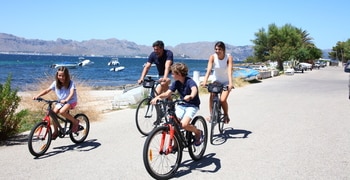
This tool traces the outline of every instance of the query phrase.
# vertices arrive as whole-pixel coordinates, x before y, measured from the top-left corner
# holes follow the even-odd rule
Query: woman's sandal
[[[224,116],[224,123],[227,124],[230,122],[230,118],[228,116]]]

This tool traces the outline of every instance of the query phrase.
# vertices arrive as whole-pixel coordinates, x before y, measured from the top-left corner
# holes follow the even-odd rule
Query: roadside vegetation
[[[24,110],[17,112],[16,111],[18,107],[21,100],[19,96],[17,96],[17,90],[15,90],[11,89],[11,75],[9,75],[5,84],[0,84],[0,100],[1,104],[0,105],[0,139],[1,141],[6,139],[16,134],[20,131],[22,119],[28,114],[28,111]]]

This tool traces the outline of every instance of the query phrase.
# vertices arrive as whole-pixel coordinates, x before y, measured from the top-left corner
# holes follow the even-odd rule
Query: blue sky
[[[163,40],[165,45],[174,46],[182,43],[186,43],[207,41],[212,42],[220,40],[228,44],[237,46],[248,45],[253,45],[251,41],[255,38],[254,34],[261,28],[267,29],[270,24],[274,23],[279,27],[289,24],[307,31],[317,47],[321,49],[330,49],[339,41],[347,41],[350,37],[350,27],[348,10],[350,6],[350,1],[346,0],[271,0],[267,1],[255,0],[247,1],[239,0],[170,0],[166,1],[152,0],[129,0],[125,1],[109,0],[57,0],[53,1],[45,0],[0,0],[0,32],[10,34],[29,39],[54,40],[58,38],[80,41],[95,39],[106,39],[113,38],[131,41],[141,45],[150,45],[156,40]]]

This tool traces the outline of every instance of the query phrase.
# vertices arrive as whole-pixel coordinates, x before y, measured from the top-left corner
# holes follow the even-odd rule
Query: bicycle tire
[[[144,98],[139,104],[136,110],[135,120],[138,131],[142,134],[146,136],[148,136],[151,131],[155,128],[158,123],[158,112],[155,105],[154,105],[150,103],[151,99],[152,98]]]
[[[192,121],[191,124],[195,126],[195,127],[203,132],[203,141],[201,145],[200,146],[196,146],[194,145],[195,139],[195,137],[193,133],[187,131],[187,135],[186,135],[189,145],[189,147],[188,148],[190,157],[194,160],[198,160],[202,158],[205,152],[207,146],[208,134],[207,126],[204,117],[200,116],[196,116]]]
[[[72,132],[69,134],[71,141],[77,144],[84,142],[87,137],[89,133],[90,127],[90,123],[88,117],[84,114],[77,114],[73,117],[78,120],[79,120],[79,130],[75,133]],[[70,125],[71,127],[69,128],[72,128],[72,124]]]
[[[224,129],[224,116],[222,110],[221,112],[221,108],[219,105],[218,110],[219,110],[218,112],[218,116],[217,121],[218,119],[217,125],[218,123],[218,127],[220,134],[222,134]]]
[[[30,152],[33,156],[38,157],[44,154],[48,149],[51,143],[52,137],[52,131],[47,122],[46,122],[43,121],[36,124],[35,125],[30,132],[29,136],[28,137],[28,147]]]
[[[218,102],[214,101],[213,104],[212,110],[211,121],[211,128],[210,139],[210,143],[213,144],[214,140],[214,136],[215,132],[214,129],[218,121],[219,116],[218,107]]]
[[[168,153],[169,154],[162,153],[165,149],[161,151],[159,150],[162,139],[163,132],[166,136],[163,140],[165,148],[169,142],[170,137],[169,132],[169,128],[165,126],[161,126],[156,128],[150,133],[145,142],[143,150],[143,159],[144,165],[147,171],[153,178],[158,179],[168,179],[172,177],[177,171],[180,165],[182,157],[182,153],[183,146],[182,148],[179,142],[179,138],[174,134],[174,145],[178,149],[177,151]]]

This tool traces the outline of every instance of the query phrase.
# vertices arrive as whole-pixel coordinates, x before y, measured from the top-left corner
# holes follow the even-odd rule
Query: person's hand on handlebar
[[[157,96],[150,101],[152,105],[153,104],[157,104],[158,100],[160,100],[162,99]]]

